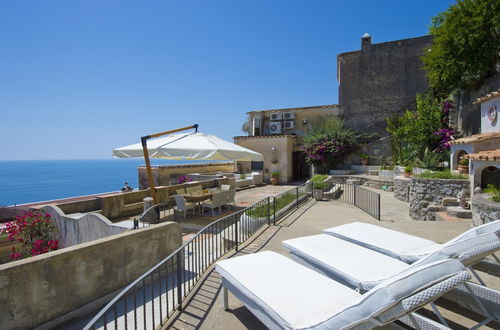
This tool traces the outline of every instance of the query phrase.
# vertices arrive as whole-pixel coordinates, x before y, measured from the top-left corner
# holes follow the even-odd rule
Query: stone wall
[[[182,243],[181,231],[178,224],[169,222],[135,230],[87,243],[82,244],[33,257],[0,265],[0,306],[2,306],[2,315],[0,319],[0,329],[21,329],[32,328],[52,321],[48,327],[55,327],[58,322],[66,322],[69,317],[64,315],[88,304],[93,303],[102,297],[123,288],[177,249]],[[101,306],[94,306],[94,310]]]
[[[430,48],[432,39],[429,35],[415,38],[372,44],[371,39],[363,45],[361,50],[339,54],[337,58],[338,69],[340,114],[345,120],[345,124],[350,127],[365,132],[375,132],[383,136],[387,135],[385,130],[387,117],[396,112],[401,112],[407,108],[415,109],[415,98],[417,93],[427,92],[428,84],[420,57]]]
[[[394,187],[394,197],[401,201],[408,202],[409,200],[409,194],[410,178],[406,178],[401,176],[396,176],[393,181]]]
[[[65,214],[92,212],[100,213],[112,221],[126,217],[136,216],[142,213],[143,209],[143,198],[150,196],[148,188],[143,190],[136,190],[124,193],[118,192],[105,195],[100,195],[89,200],[66,202],[67,203],[54,204],[62,210]],[[172,196],[176,194],[176,190],[187,187],[191,185],[202,185],[203,188],[209,188],[218,186],[221,184],[228,184],[235,179],[229,178],[215,179],[168,186],[156,186],[157,195],[158,199],[158,203],[164,203],[170,205],[174,205],[174,200]]]
[[[234,162],[220,162],[218,163],[211,163],[189,164],[172,165],[152,166],[153,179],[156,186],[166,186],[178,183],[174,181],[180,176],[192,173],[203,173],[226,172],[235,172],[235,166]],[[138,169],[139,185],[139,189],[145,189],[149,188],[148,180],[145,166],[140,166]]]
[[[471,201],[473,217],[472,219],[475,226],[477,226],[500,219],[500,203],[492,201],[488,194],[483,193],[474,195]]]
[[[470,194],[470,181],[466,179],[465,180],[449,179],[428,179],[413,177],[410,180],[410,193],[409,197],[410,209],[410,217],[415,220],[430,221],[434,221],[435,205],[441,205],[443,198],[448,197],[457,197],[458,193],[464,188],[469,196]]]

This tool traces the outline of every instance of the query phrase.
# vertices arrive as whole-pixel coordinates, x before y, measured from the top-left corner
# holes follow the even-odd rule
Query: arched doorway
[[[481,188],[486,188],[488,184],[492,184],[496,186],[500,187],[500,169],[496,166],[489,166],[485,168],[484,168],[481,173]]]
[[[452,170],[457,170],[458,166],[458,161],[464,156],[468,154],[465,150],[458,150],[453,153],[453,166]]]

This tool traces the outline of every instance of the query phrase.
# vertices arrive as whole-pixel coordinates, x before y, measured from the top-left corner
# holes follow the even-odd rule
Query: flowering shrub
[[[358,137],[355,132],[343,126],[343,121],[333,117],[334,118],[326,118],[317,125],[305,136],[304,150],[307,162],[313,164],[317,173],[325,173],[329,168],[333,168],[334,165],[341,162],[345,156],[350,152],[357,141]]]
[[[21,216],[17,216],[13,222],[7,223],[3,231],[7,233],[9,241],[16,241],[23,244],[19,250],[14,247],[12,248],[11,259],[17,259],[28,256],[33,256],[59,249],[58,248],[58,240],[54,238],[57,230],[52,220],[50,215],[41,210],[37,210],[32,212],[27,212]]]
[[[180,178],[179,176],[178,183],[181,184],[188,182],[191,182],[192,180],[193,179],[184,175],[183,174]]]
[[[347,153],[351,151],[351,145],[347,141],[333,137],[325,136],[313,142],[304,145],[304,150],[307,158],[310,162],[314,164],[317,169],[325,167],[325,171],[334,164],[341,161]]]
[[[453,138],[454,133],[453,129],[449,125],[449,118],[450,112],[453,107],[452,103],[448,101],[445,101],[441,109],[441,123],[442,127],[435,132],[435,135],[439,137],[438,145],[434,151],[439,152],[445,151],[450,149],[450,145],[449,143]]]
[[[450,112],[453,107],[452,103],[448,101],[442,103],[430,94],[418,94],[416,97],[416,111],[407,110],[400,114],[395,114],[387,119],[387,130],[391,135],[391,147],[395,162],[401,164],[412,164],[417,160],[423,160],[428,152],[436,154],[441,162],[447,158],[447,152],[450,147],[449,143],[453,138],[454,133],[449,124],[449,120]]]

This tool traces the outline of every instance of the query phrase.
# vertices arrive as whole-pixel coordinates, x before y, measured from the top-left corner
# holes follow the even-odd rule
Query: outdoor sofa
[[[263,184],[263,174],[258,172],[253,172],[249,174],[245,174],[245,178],[241,178],[241,174],[236,174],[234,175],[236,188],[241,188],[246,187],[252,185],[259,185]]]
[[[401,272],[373,288],[370,292],[363,294],[277,253],[266,251],[216,262],[216,271],[222,275],[222,297],[224,309],[228,309],[228,290],[232,292],[252,313],[270,329],[369,329],[390,323],[400,318],[405,318],[413,324],[435,324],[437,328],[443,328],[437,323],[411,312],[433,301],[451,289],[466,282],[471,277],[458,260],[443,260],[411,268]]]

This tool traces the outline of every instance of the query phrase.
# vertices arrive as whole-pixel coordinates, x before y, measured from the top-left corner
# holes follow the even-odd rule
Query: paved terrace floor
[[[268,250],[287,255],[286,251],[281,247],[281,242],[287,239],[316,234],[327,228],[356,221],[371,223],[410,234],[416,235],[439,242],[444,242],[470,228],[471,222],[467,220],[456,222],[424,222],[411,220],[408,216],[408,205],[394,198],[392,192],[381,192],[381,215],[382,221],[378,221],[361,210],[353,206],[337,201],[323,201],[319,202],[311,201],[293,213],[276,226],[267,227],[257,235],[237,253],[231,257]],[[187,301],[185,310],[174,318],[165,328],[182,329],[265,329],[264,325],[256,318],[233,296],[229,294],[229,311],[223,311],[220,295],[221,287],[221,279],[218,273],[210,271],[205,278]],[[464,329],[475,324],[473,320],[474,316],[457,306],[446,306],[446,308],[440,306],[439,308],[453,329]],[[489,286],[495,288],[500,289],[500,280],[481,273]],[[500,329],[500,324],[490,324],[481,329]]]

